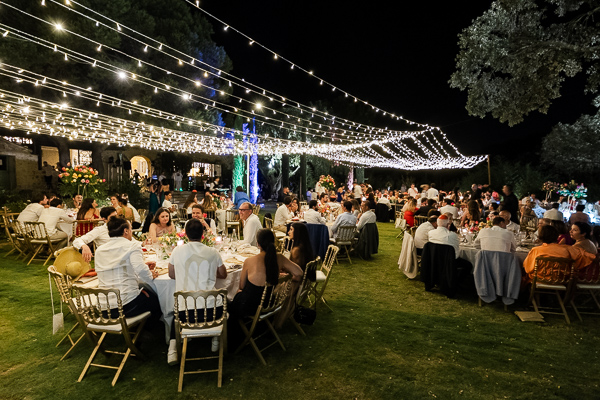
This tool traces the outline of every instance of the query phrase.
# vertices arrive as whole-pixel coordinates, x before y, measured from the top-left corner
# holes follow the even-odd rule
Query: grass
[[[320,307],[315,325],[305,328],[308,337],[301,337],[290,324],[283,327],[281,335],[288,351],[272,348],[265,353],[268,366],[263,368],[249,347],[240,354],[226,356],[223,388],[216,388],[216,374],[197,375],[185,378],[183,394],[177,394],[178,368],[166,365],[166,348],[159,328],[145,336],[141,347],[148,361],[129,360],[116,386],[111,388],[112,371],[93,369],[80,384],[76,381],[92,348],[85,341],[64,361],[59,361],[66,347],[54,348],[59,338],[51,334],[51,311],[47,274],[39,262],[28,266],[9,257],[0,259],[0,399],[109,399],[120,398],[153,399],[173,398],[186,399],[424,399],[429,398],[452,399],[598,399],[600,332],[600,318],[587,317],[583,323],[574,322],[568,327],[560,317],[548,317],[545,324],[520,322],[512,312],[505,312],[500,304],[478,307],[475,294],[469,293],[450,300],[440,294],[424,292],[423,283],[407,280],[396,265],[401,245],[392,224],[380,224],[380,251],[373,261],[342,262],[334,267],[326,295],[333,312]],[[201,342],[190,344],[206,351],[210,344]],[[69,315],[64,325],[69,328],[74,321]]]

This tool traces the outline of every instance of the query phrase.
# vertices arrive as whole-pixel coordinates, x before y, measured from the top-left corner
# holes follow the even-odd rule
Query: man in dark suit
[[[517,224],[519,224],[518,212],[519,208],[519,202],[517,198],[512,191],[512,187],[509,185],[504,185],[503,190],[504,197],[502,204],[502,210],[510,211],[511,215],[511,220]]]

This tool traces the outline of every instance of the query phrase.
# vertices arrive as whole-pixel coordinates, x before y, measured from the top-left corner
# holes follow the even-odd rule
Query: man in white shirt
[[[171,214],[172,219],[177,217],[177,207],[171,203],[172,196],[172,192],[168,191],[166,193],[165,191],[164,201],[163,199],[162,207],[168,209]]]
[[[182,187],[181,187],[183,175],[182,175],[181,171],[177,170],[177,171],[173,173],[172,177],[174,181],[174,190],[177,191],[182,191]]]
[[[495,217],[493,220],[493,228],[486,228],[480,231],[475,241],[475,245],[483,250],[491,251],[510,252],[514,252],[516,248],[514,238],[514,234],[506,229],[506,221],[501,217]]]
[[[544,218],[547,218],[553,220],[563,221],[564,219],[563,213],[559,210],[559,203],[552,203],[552,208],[544,213]]]
[[[388,198],[388,196],[387,194],[383,194],[380,199],[379,199],[377,203],[379,204],[383,204],[387,205],[389,211],[390,208],[391,210],[391,204]]]
[[[362,197],[363,192],[361,187],[356,181],[353,186],[353,191],[355,199],[359,200],[360,201]]]
[[[408,190],[408,195],[414,198],[415,197],[419,194],[418,190],[416,188],[414,182]]]
[[[439,200],[439,193],[437,189],[435,187],[435,183],[431,183],[429,186],[429,188],[427,191],[427,198],[429,199],[433,199],[437,201]]]
[[[500,218],[501,217],[507,222],[506,229],[514,234],[515,238],[515,243],[520,231],[520,225],[519,225],[511,220],[511,214],[508,210],[504,210],[499,213]]]
[[[78,250],[81,250],[83,258],[86,262],[91,262],[92,254],[89,244],[93,242],[98,247],[106,243],[110,240],[106,223],[111,217],[116,217],[117,213],[116,209],[111,206],[107,207],[103,207],[100,212],[100,217],[105,223],[102,225],[96,227],[86,234],[73,240],[73,247]]]
[[[241,242],[249,244],[252,246],[257,246],[257,240],[256,236],[258,231],[262,228],[260,220],[258,216],[253,213],[253,208],[251,203],[247,202],[242,204],[238,210],[240,217],[241,221],[243,221],[243,236],[245,238]]]
[[[442,201],[442,206],[440,210],[441,214],[452,213],[454,219],[458,219],[459,218],[458,211],[457,207],[453,206],[452,204],[452,200],[445,197]]]
[[[325,218],[321,216],[320,212],[318,212],[318,204],[317,200],[311,200],[308,205],[310,209],[304,212],[304,219],[306,223],[317,224],[326,224]]]
[[[447,245],[453,246],[455,251],[455,258],[459,258],[459,240],[458,235],[453,232],[450,232],[447,227],[449,226],[450,221],[446,215],[440,215],[437,220],[437,228],[428,232],[428,241],[432,243]]]
[[[227,271],[217,250],[201,243],[204,232],[204,227],[200,220],[192,219],[186,224],[185,231],[190,242],[174,249],[168,262],[169,277],[175,280],[175,291],[188,291],[211,290],[215,288],[216,279],[226,279]],[[179,318],[183,321],[187,321],[186,309],[191,310],[197,309],[198,322],[204,321],[204,304],[195,305],[190,298],[186,304],[180,297],[178,304]],[[211,321],[215,318],[221,318],[223,310],[221,298],[217,298],[216,315],[212,315],[215,309],[215,298],[208,298],[206,306],[207,320]],[[175,327],[173,323],[172,325],[168,355],[168,363],[172,365],[178,362],[175,335]],[[212,341],[212,351],[218,351],[219,338],[214,337]],[[194,313],[190,313],[190,322],[197,322]]]
[[[291,196],[286,196],[283,201],[283,203],[277,210],[274,219],[273,225],[273,229],[279,231],[286,233],[287,231],[287,221],[291,219],[297,207],[295,202],[293,202]]]
[[[368,200],[361,203],[361,209],[362,213],[358,216],[357,229],[359,232],[366,224],[371,223],[376,223],[376,215],[374,210],[370,209]]]
[[[31,203],[18,215],[17,221],[22,224],[25,222],[37,222],[48,201],[46,195],[39,193],[34,193],[31,199]]]
[[[63,209],[63,200],[56,198],[50,202],[50,208],[44,208],[41,213],[39,218],[39,222],[43,222],[45,224],[47,232],[51,241],[56,243],[55,245],[57,250],[67,246],[69,238],[67,233],[57,229],[57,224],[60,222],[64,222],[72,224],[75,220],[69,217]]]
[[[114,288],[119,290],[125,316],[130,318],[148,311],[152,312],[150,319],[153,323],[158,321],[162,314],[153,280],[159,275],[155,269],[150,270],[148,266],[151,262],[144,263],[141,242],[132,239],[132,229],[130,223],[123,218],[113,217],[106,223],[110,240],[96,249],[95,260],[95,271],[97,272],[99,288]],[[118,310],[115,296],[109,296],[110,315],[114,318],[118,317]],[[152,290],[140,290],[140,284],[148,285]]]
[[[425,222],[419,225],[415,233],[414,238],[415,247],[418,255],[421,255],[424,245],[428,242],[429,238],[429,232],[437,228],[437,223],[438,217],[441,215],[439,211],[431,210],[428,215],[429,219]]]
[[[336,219],[333,226],[330,229],[330,236],[335,236],[339,227],[342,226],[355,226],[357,222],[357,218],[352,212],[352,203],[349,201],[345,201],[343,204],[343,211]]]

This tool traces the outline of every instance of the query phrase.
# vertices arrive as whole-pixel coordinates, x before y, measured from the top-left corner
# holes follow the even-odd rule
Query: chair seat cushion
[[[322,271],[318,270],[316,272],[316,282],[324,282],[326,279],[326,275]]]
[[[536,288],[538,289],[555,290],[566,291],[566,289],[567,289],[565,285],[557,284],[552,284],[536,283]]]
[[[276,239],[277,238],[283,238],[287,235],[283,232],[279,231],[274,231]]]
[[[600,284],[586,284],[580,283],[578,284],[577,285],[577,289],[586,290],[600,290]]]
[[[211,328],[199,329],[190,329],[186,328],[182,329],[181,334],[182,337],[194,338],[195,337],[209,337],[220,336],[223,330],[223,325],[219,325],[219,326]]]
[[[121,332],[121,324],[118,323],[114,324],[107,325],[93,324],[88,324],[86,328],[89,330],[108,331],[113,332]],[[150,316],[152,314],[148,311],[131,318],[126,318],[126,323],[128,327],[134,326]]]

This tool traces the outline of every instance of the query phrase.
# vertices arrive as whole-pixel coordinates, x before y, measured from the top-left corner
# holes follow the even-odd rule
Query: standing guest
[[[512,187],[509,185],[504,185],[503,189],[504,197],[503,201],[501,205],[501,211],[508,211],[510,214],[511,221],[519,225],[518,213],[519,203],[517,198],[512,191]],[[508,225],[506,229],[509,229]]]
[[[429,188],[427,191],[427,198],[430,199],[438,200],[439,192],[435,187],[435,183],[431,183],[429,186]]]
[[[149,186],[149,191],[150,193],[149,198],[149,202],[148,213],[146,217],[142,231],[144,233],[148,232],[153,219],[155,214],[160,207],[159,194],[159,188],[157,183],[151,183]]]
[[[336,198],[336,202],[340,203],[343,201],[344,193],[345,193],[343,185],[337,189]]]
[[[575,222],[571,227],[570,231],[570,235],[573,240],[575,240],[575,244],[573,246],[581,248],[588,253],[597,254],[597,246],[592,242],[591,237],[592,229],[590,225],[584,222]]]
[[[236,187],[236,193],[235,193],[233,202],[234,204],[234,208],[238,209],[242,203],[246,202],[250,202],[250,199],[241,186]]]
[[[42,212],[47,204],[48,200],[45,194],[39,193],[34,193],[31,197],[31,203],[24,208],[21,212],[16,220],[22,224],[25,222],[37,222]]]
[[[171,219],[171,215],[167,209],[163,208],[159,208],[156,213],[153,219],[149,229],[148,236],[149,241],[153,243],[157,243],[160,236],[170,233],[175,233],[176,231],[175,225],[173,224]]]
[[[511,252],[515,252],[516,248],[514,240],[514,236],[511,231],[506,230],[506,221],[500,216],[494,218],[492,222],[493,224],[492,228],[487,228],[480,231],[475,241],[475,245],[483,250],[490,251]]]
[[[557,221],[559,220],[550,220],[550,225],[554,226],[557,230],[559,234],[557,241],[558,244],[565,245],[571,245],[575,244],[575,240],[570,236],[569,230],[566,224],[563,220]],[[539,231],[540,226],[538,228],[538,235]],[[540,221],[542,220],[544,219],[540,219]]]
[[[585,209],[585,205],[579,203],[576,207],[576,212],[572,214],[571,215],[569,219],[569,224],[572,225],[576,222],[583,222],[589,224],[590,224],[590,220],[588,215],[583,212]]]
[[[339,227],[342,226],[355,226],[357,221],[357,217],[352,213],[352,203],[348,201],[343,202],[343,211],[336,219],[333,225],[330,229],[330,236],[335,236]]]
[[[144,284],[154,289],[154,280],[158,275],[158,271],[149,269],[148,263],[144,263],[141,243],[132,239],[132,229],[130,223],[123,218],[113,217],[107,221],[108,234],[110,238],[108,242],[97,248],[95,258],[95,268],[98,278],[98,285],[100,289],[108,288],[119,289],[124,314],[128,319],[149,311],[151,314],[150,321],[157,323],[162,314],[157,296],[154,291],[146,289],[140,289],[140,284]],[[118,318],[119,314],[116,298],[109,296],[108,300],[110,308],[110,314],[112,318]]]
[[[418,193],[419,195],[418,189],[416,188],[414,183],[413,182],[408,190],[408,194],[409,196],[414,198]]]
[[[44,161],[43,164],[42,169],[47,188],[48,189],[52,189],[52,181],[53,177],[54,169],[51,165],[49,165],[47,161]]]
[[[355,181],[354,185],[353,186],[353,191],[355,199],[359,200],[362,198],[363,192],[361,185],[360,185]]]
[[[440,208],[440,212],[441,214],[452,213],[453,217],[453,219],[458,219],[459,217],[458,212],[458,208],[454,206],[452,200],[449,198],[444,198],[442,201],[442,207]]]
[[[83,196],[80,194],[78,194],[73,197],[73,208],[78,210],[81,206],[83,201]]]
[[[292,201],[291,197],[287,196],[284,200],[282,205],[277,209],[274,220],[273,225],[273,229],[279,231],[283,232],[287,232],[287,221],[291,219],[293,215],[295,205]]]
[[[446,215],[440,215],[437,220],[437,228],[428,232],[428,241],[432,243],[438,244],[449,245],[453,247],[455,251],[455,258],[459,258],[459,239],[457,234],[449,231],[448,228],[450,221]]]
[[[86,262],[90,262],[93,255],[89,246],[92,242],[98,247],[108,242],[110,238],[108,232],[107,223],[109,219],[117,216],[117,212],[114,207],[108,206],[110,207],[103,207],[100,211],[100,217],[105,223],[102,225],[96,227],[84,235],[76,238],[73,242],[73,247],[76,249],[81,251],[83,258]]]
[[[556,203],[552,203],[552,208],[544,213],[544,218],[547,218],[551,220],[556,220],[563,221],[564,219],[563,213],[559,210],[560,204],[555,202]]]
[[[243,242],[251,245],[252,246],[257,246],[257,234],[261,227],[260,219],[257,215],[253,214],[253,208],[251,203],[247,202],[241,205],[238,211],[240,216],[240,219],[243,223]]]
[[[422,250],[425,244],[429,239],[429,232],[437,228],[437,221],[441,213],[432,209],[429,213],[429,217],[427,221],[419,225],[415,233],[414,238],[415,247],[418,255],[422,255]]]
[[[304,214],[304,219],[306,223],[317,224],[326,224],[325,218],[321,216],[320,212],[318,212],[318,203],[316,200],[312,200],[308,203],[309,208]]]
[[[177,170],[172,176],[172,177],[174,181],[174,190],[177,191],[182,191],[182,180],[183,176],[181,172],[182,171]]]
[[[48,234],[51,241],[57,241],[56,246],[57,250],[67,246],[69,237],[67,233],[57,228],[57,224],[60,222],[65,222],[71,224],[76,221],[69,217],[63,209],[63,201],[58,198],[54,198],[50,203],[50,208],[44,208],[41,213],[38,221],[44,223]]]
[[[216,249],[207,246],[201,242],[204,232],[204,226],[200,221],[193,219],[186,223],[185,232],[189,240],[187,244],[175,247],[168,262],[169,277],[175,280],[175,291],[188,291],[211,290],[215,288],[216,279],[223,279],[227,278],[227,272],[220,255]],[[204,321],[205,307],[197,307],[190,298],[187,303],[180,300],[178,307],[180,320],[192,323]],[[215,305],[215,298],[208,298],[206,306],[207,320],[220,319],[223,312],[222,298],[218,297]],[[175,327],[173,323],[172,327],[168,352],[168,365],[177,364],[178,358],[175,335]],[[212,337],[212,352],[218,351],[219,337]],[[197,313],[191,313],[189,322],[187,318],[186,310],[197,310]],[[216,316],[212,315],[216,304]]]
[[[193,192],[188,195],[188,196],[184,204],[184,209],[186,209],[188,217],[188,219],[192,217],[192,209],[193,205],[198,204],[197,197],[197,193]]]
[[[268,229],[259,229],[256,234],[256,241],[257,245],[260,250],[260,254],[247,258],[244,262],[240,278],[239,290],[234,299],[229,310],[233,316],[233,320],[247,316],[254,315],[261,300],[265,285],[277,286],[280,272],[286,272],[292,275],[292,280],[296,282],[300,282],[303,275],[301,268],[296,264],[281,254],[277,253],[274,243],[275,239],[273,232]],[[244,203],[240,208],[241,211],[250,203]]]
[[[558,236],[558,231],[552,225],[543,225],[539,231],[538,237],[542,241],[542,245],[535,247],[530,251],[523,264],[523,268],[527,274],[524,278],[524,282],[528,284],[534,276],[535,263],[537,256],[545,256],[565,258],[569,258],[574,260],[574,266],[575,270],[579,270],[589,265],[594,260],[595,255],[584,251],[581,247],[560,245],[557,242]]]

